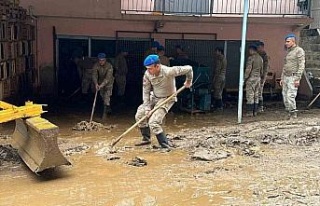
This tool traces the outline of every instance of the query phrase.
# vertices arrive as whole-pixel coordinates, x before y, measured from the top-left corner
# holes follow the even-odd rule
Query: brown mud
[[[133,146],[140,138],[138,129],[134,129],[116,145],[117,152],[111,155],[108,149],[111,142],[134,123],[134,113],[111,116],[104,122],[98,119],[94,120],[104,124],[108,129],[88,131],[79,131],[71,129],[83,119],[83,114],[46,117],[60,127],[59,146],[64,155],[72,162],[72,166],[63,166],[38,176],[29,171],[19,158],[2,158],[0,168],[0,205],[102,205],[115,205],[119,206],[138,205],[282,205],[320,205],[320,151],[319,147],[320,129],[319,110],[301,111],[297,120],[286,120],[286,113],[280,109],[268,109],[265,113],[253,118],[243,118],[243,124],[237,124],[236,109],[229,109],[222,113],[197,114],[193,115],[184,113],[168,114],[164,127],[174,147],[171,151],[157,149],[152,146],[138,147]],[[0,126],[0,157],[5,156],[3,151],[11,155],[17,151],[7,149],[12,142],[13,123],[7,123]],[[158,144],[153,136],[152,140],[153,146]]]

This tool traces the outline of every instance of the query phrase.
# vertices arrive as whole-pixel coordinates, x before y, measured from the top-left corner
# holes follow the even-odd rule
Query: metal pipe
[[[241,123],[242,121],[242,112],[243,94],[244,74],[244,70],[245,54],[246,43],[247,27],[247,22],[249,9],[249,5],[248,1],[250,0],[244,0],[244,6],[243,19],[242,32],[241,51],[240,70],[239,85],[239,89],[238,108],[238,123]]]

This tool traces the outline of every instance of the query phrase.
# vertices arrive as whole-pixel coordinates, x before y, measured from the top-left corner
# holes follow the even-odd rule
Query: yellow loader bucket
[[[33,172],[38,173],[42,171],[47,169],[54,168],[61,165],[71,165],[71,163],[64,157],[59,148],[57,142],[57,138],[59,131],[58,127],[47,120],[40,117],[34,117],[24,120],[20,119],[16,119],[16,125],[15,130],[13,136],[14,141],[16,145],[15,146],[18,150],[19,155],[26,164]]]

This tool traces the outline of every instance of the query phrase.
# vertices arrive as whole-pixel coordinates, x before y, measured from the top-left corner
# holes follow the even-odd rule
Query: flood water
[[[89,146],[86,150],[66,156],[73,166],[62,166],[41,176],[34,175],[24,164],[0,166],[0,205],[6,206],[15,205],[49,206],[82,205],[98,206],[111,205],[123,206],[138,205],[260,205],[264,203],[271,205],[297,205],[301,204],[314,205],[320,205],[319,174],[320,161],[318,145],[307,147],[296,147],[291,145],[269,146],[260,145],[259,149],[263,155],[259,158],[240,155],[233,155],[229,158],[215,161],[195,161],[190,158],[191,150],[181,149],[174,149],[170,151],[155,150],[148,147],[137,148],[132,145],[140,139],[138,129],[134,129],[123,138],[116,146],[127,149],[115,154],[121,159],[108,161],[105,156],[98,156],[96,152],[128,129],[134,123],[134,111],[124,112],[110,116],[104,123],[96,114],[94,121],[109,125],[115,125],[114,129],[88,132],[71,130],[73,126],[83,120],[88,120],[91,112],[74,112],[58,111],[42,116],[60,127],[60,133],[58,143],[62,151],[69,147],[80,145]],[[184,129],[196,129],[209,127],[222,128],[233,126],[239,128],[237,124],[237,114],[235,109],[228,112],[203,114],[173,113],[168,114],[164,125],[165,131],[169,134],[174,134]],[[273,111],[271,115],[265,115],[255,119],[244,119],[244,123],[249,125],[258,121],[274,121],[279,119],[279,112]],[[126,164],[138,155],[147,161],[147,165],[140,168]],[[1,125],[1,134],[12,134],[14,126],[12,122]],[[0,140],[0,144],[10,144],[13,139],[9,138],[4,140]],[[310,162],[303,161],[306,156],[311,156]],[[305,115],[316,116],[313,112]],[[153,144],[158,144],[153,136]]]

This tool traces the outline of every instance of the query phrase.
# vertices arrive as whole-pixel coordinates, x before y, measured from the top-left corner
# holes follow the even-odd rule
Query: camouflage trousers
[[[225,80],[221,78],[216,78],[215,80],[214,78],[213,85],[213,95],[214,99],[222,99],[223,90],[225,86]]]
[[[296,110],[296,103],[295,99],[297,95],[298,88],[294,86],[294,82],[295,78],[294,76],[284,76],[282,82],[283,82],[282,86],[282,90],[283,100],[285,107],[287,111],[291,111]]]
[[[113,86],[106,86],[104,87],[99,90],[100,92],[100,96],[101,96],[104,103],[104,105],[109,106],[110,106],[110,98],[112,94]]]
[[[123,96],[125,94],[126,82],[126,77],[125,75],[121,75],[119,76],[115,76],[115,79],[117,87],[117,95],[119,96]]]
[[[256,103],[257,104],[259,103],[259,99],[260,83],[260,78],[257,78],[253,79],[248,79],[246,82],[246,98],[247,104],[252,104]]]
[[[163,132],[163,130],[161,126],[163,122],[163,120],[170,109],[174,104],[176,100],[177,99],[173,99],[165,104],[154,112],[150,117],[141,122],[138,126],[141,128],[146,127],[150,127],[151,131],[155,134],[159,134]],[[146,112],[150,109],[143,104],[138,107],[135,117],[136,121],[138,121],[146,115]],[[152,96],[150,101],[151,105],[151,109],[152,109],[158,105],[167,98],[157,98],[153,96]]]
[[[263,101],[263,95],[264,85],[266,80],[262,80],[264,81],[260,83],[259,94],[259,100],[262,101]]]

